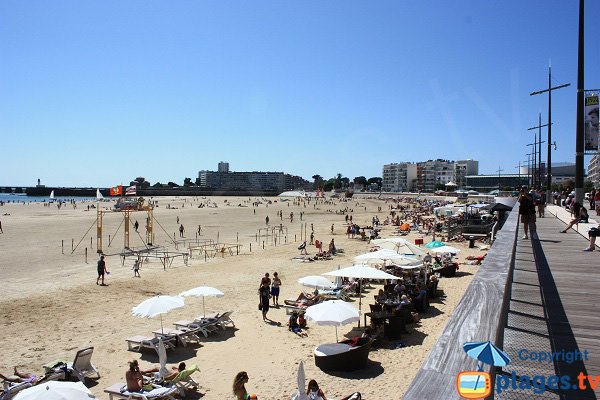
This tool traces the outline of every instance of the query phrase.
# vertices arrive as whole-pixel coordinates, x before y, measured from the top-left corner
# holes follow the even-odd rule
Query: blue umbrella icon
[[[507,366],[511,361],[508,355],[489,341],[486,342],[468,342],[463,345],[464,351],[471,357],[485,364],[497,366]],[[481,366],[478,362],[478,369],[482,370]]]

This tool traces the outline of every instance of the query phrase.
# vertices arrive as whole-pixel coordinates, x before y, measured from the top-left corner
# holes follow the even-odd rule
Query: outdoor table
[[[367,316],[371,318],[371,319],[380,320],[384,320],[389,319],[389,318],[394,316],[394,314],[386,311],[381,311],[379,312],[372,312],[364,313],[364,326],[367,326]]]

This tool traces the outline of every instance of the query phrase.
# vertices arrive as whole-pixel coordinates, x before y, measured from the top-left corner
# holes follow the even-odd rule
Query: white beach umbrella
[[[337,327],[358,321],[360,320],[360,311],[350,304],[341,300],[330,300],[306,308],[305,318],[314,322],[318,325],[332,326],[336,326],[336,341],[338,340]]]
[[[183,297],[157,295],[144,301],[137,306],[132,308],[132,315],[147,318],[152,318],[158,315],[161,315],[161,331],[163,331],[162,314],[166,313],[176,308],[184,306],[184,301]]]
[[[159,336],[158,345],[158,354],[160,367],[159,372],[160,375],[163,379],[168,375],[169,371],[166,367],[167,362],[167,358],[166,349],[163,341],[162,336]]]
[[[438,247],[431,249],[432,252],[439,253],[451,253],[456,254],[460,252],[461,250],[457,248],[450,246],[445,245],[445,246]]]
[[[332,289],[336,288],[336,285],[326,278],[322,276],[306,276],[298,279],[298,283],[308,287],[320,288],[327,289]]]
[[[325,273],[323,275],[343,277],[353,278],[360,279],[398,279],[398,277],[381,270],[365,265],[355,265],[353,266],[347,267]],[[359,309],[362,310],[362,296],[359,296]],[[362,283],[361,285],[361,292],[362,290]],[[360,327],[360,320],[359,325]]]
[[[308,400],[308,397],[305,390],[305,373],[304,368],[303,361],[300,361],[298,368],[297,377],[297,391],[298,392],[293,395],[292,396],[292,400]]]
[[[381,249],[376,251],[372,252],[365,253],[355,257],[353,261],[360,263],[382,263],[386,261],[392,262],[398,265],[409,265],[421,263],[418,259],[399,254],[393,250],[387,249]]]
[[[417,256],[422,256],[426,254],[422,249],[403,238],[389,238],[375,239],[370,242],[376,245],[383,249],[389,249],[394,251],[399,254],[413,254]]]
[[[14,400],[92,400],[97,398],[81,382],[47,381],[21,391],[14,397]]]
[[[195,288],[194,288],[181,293],[178,295],[183,297],[190,296],[202,297],[203,309],[203,316],[206,316],[205,311],[204,297],[223,297],[224,293],[217,289],[212,287],[204,286],[200,286]]]

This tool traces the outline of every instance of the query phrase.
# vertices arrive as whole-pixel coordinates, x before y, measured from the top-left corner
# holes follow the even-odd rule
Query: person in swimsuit
[[[279,296],[280,292],[280,287],[282,283],[280,278],[279,277],[277,272],[274,272],[273,277],[271,289],[271,293],[273,301],[273,306],[279,306],[278,301]]]
[[[260,308],[262,312],[262,317],[264,321],[268,321],[267,314],[268,310],[269,312],[269,305],[270,291],[268,282],[265,280],[263,280],[262,284],[259,290]]]
[[[39,383],[46,377],[39,377],[35,374],[18,371],[16,367],[14,369],[13,376],[7,376],[0,374],[0,378],[7,382],[20,383],[31,383],[33,386]]]
[[[256,394],[248,394],[248,393],[245,387],[245,383],[247,383],[249,379],[247,373],[243,371],[237,374],[234,379],[233,386],[233,393],[236,397],[237,400],[250,400],[248,399],[256,400],[257,398]]]

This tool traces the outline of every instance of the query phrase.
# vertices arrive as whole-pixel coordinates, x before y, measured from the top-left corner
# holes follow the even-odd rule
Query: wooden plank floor
[[[537,220],[537,233],[529,240],[522,240],[520,231],[515,257],[515,263],[507,325],[504,332],[503,348],[511,356],[512,362],[499,373],[497,379],[515,372],[519,376],[534,376],[569,375],[571,384],[577,383],[579,373],[600,377],[600,252],[582,252],[589,242],[573,230],[568,233],[559,232],[566,225],[552,215]],[[600,384],[593,390],[548,391],[537,395],[530,390],[507,390],[499,396],[504,399],[596,399],[600,394]],[[548,363],[519,359],[518,354],[523,349],[536,352],[587,351],[589,355],[588,360],[576,360],[570,363],[560,360]]]

